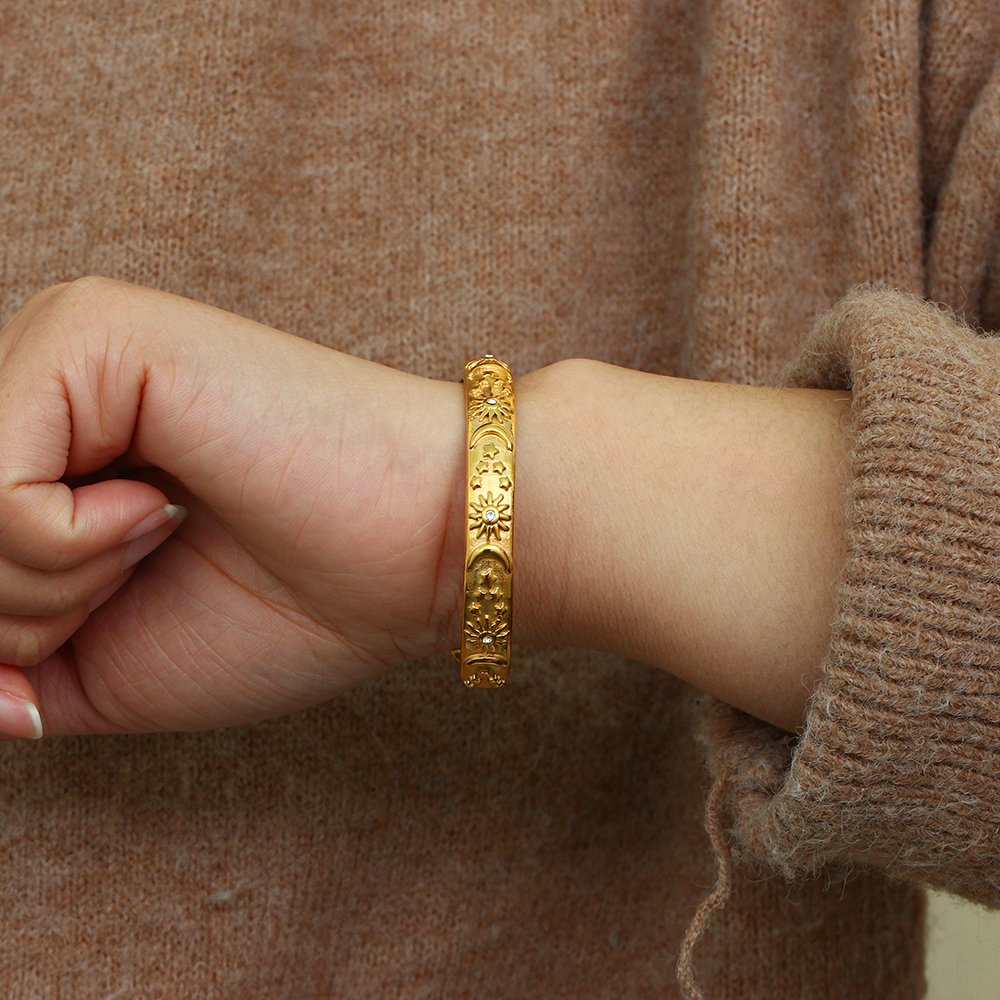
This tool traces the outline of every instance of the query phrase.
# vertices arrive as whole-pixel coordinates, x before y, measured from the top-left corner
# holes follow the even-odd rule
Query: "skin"
[[[515,379],[517,414],[514,559],[512,618],[514,641],[510,683],[514,683],[517,641],[602,650],[669,671],[689,684],[790,732],[802,728],[809,697],[819,680],[836,606],[836,584],[847,558],[846,509],[853,435],[850,392],[716,383],[645,373],[589,359],[577,359]],[[446,591],[456,597],[444,635],[455,638],[462,627],[464,527],[457,522],[445,557]],[[456,384],[449,419],[450,453],[464,448],[464,390]],[[456,493],[464,499],[464,464],[457,474]]]
[[[37,735],[29,706],[37,706],[44,735],[208,729],[278,716],[314,704],[414,658],[443,653],[456,645],[461,628],[465,512],[464,391],[461,382],[427,379],[336,351],[190,299],[101,277],[88,277],[39,292],[0,331],[0,669],[0,730],[17,737]],[[783,390],[690,381],[573,358],[518,377],[515,505],[514,652],[519,643],[599,648],[654,665],[786,729],[798,726],[828,638],[835,580],[845,556],[842,494],[847,482],[850,395],[826,390]],[[188,517],[148,535],[151,552],[123,573],[126,533],[167,501],[188,508]]]

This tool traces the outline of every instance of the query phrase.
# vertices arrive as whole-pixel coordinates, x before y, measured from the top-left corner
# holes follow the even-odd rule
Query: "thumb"
[[[71,568],[121,543],[133,528],[170,501],[164,493],[148,483],[123,479],[117,479],[81,486],[72,490],[62,482],[26,484],[0,498],[0,548],[6,557],[25,565],[48,570],[57,570]]]
[[[28,566],[50,571],[72,568],[118,544],[133,527],[169,500],[154,485],[127,479],[113,479],[72,488],[61,478],[96,472],[129,449],[137,427],[144,383],[143,361],[126,341],[114,349],[105,348],[99,358],[87,349],[84,337],[64,343],[32,344],[30,336],[25,338],[26,348],[5,359],[0,373],[0,555]]]

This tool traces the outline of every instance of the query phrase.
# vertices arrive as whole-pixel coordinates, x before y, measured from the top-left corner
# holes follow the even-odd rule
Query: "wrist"
[[[517,416],[512,627],[514,661],[518,644],[593,649],[659,667],[745,711],[792,731],[819,676],[835,606],[835,582],[846,557],[844,494],[849,478],[850,393],[839,391],[719,383],[652,374],[587,359],[569,359],[515,378]],[[437,650],[457,646],[463,622],[466,490],[464,389],[458,381],[448,385],[444,420],[450,501],[439,573]]]

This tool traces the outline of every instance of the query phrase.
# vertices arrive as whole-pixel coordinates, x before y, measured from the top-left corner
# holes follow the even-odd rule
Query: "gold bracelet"
[[[513,380],[509,367],[490,353],[466,362],[464,372],[467,424],[467,530],[466,534],[464,623],[460,648],[450,651],[460,665],[460,677],[467,687],[500,687],[507,681],[511,652],[515,406]]]

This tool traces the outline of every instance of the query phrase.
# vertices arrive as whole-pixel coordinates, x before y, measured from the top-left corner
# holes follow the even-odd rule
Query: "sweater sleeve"
[[[793,735],[709,696],[700,698],[695,729],[715,782],[708,809],[728,807],[733,819],[731,853],[763,861],[794,881],[828,862],[871,865],[896,878],[945,889],[992,908],[1000,908],[1000,336],[968,325],[950,308],[883,285],[857,285],[818,318],[782,381],[787,386],[851,389],[854,429],[846,504],[848,554],[836,588],[836,608],[820,680],[812,692],[802,731]]]

